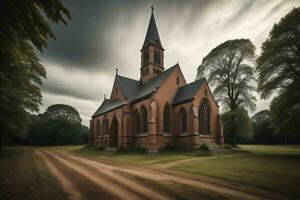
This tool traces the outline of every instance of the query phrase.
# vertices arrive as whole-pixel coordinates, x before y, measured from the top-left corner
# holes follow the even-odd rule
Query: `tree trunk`
[[[235,119],[235,113],[236,112],[232,111],[233,113],[232,120],[231,135],[232,136],[231,140],[232,138],[231,142],[232,140],[231,145],[234,147],[238,146],[236,144],[236,136],[237,138],[236,134]]]

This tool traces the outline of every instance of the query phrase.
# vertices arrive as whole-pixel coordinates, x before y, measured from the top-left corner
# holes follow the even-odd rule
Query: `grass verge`
[[[43,161],[35,153],[35,148],[31,147],[8,147],[3,150],[0,154],[0,199],[28,199],[32,200],[39,199],[55,199],[59,200],[68,199],[69,196],[62,189],[59,183],[56,178],[52,176],[46,167]]]

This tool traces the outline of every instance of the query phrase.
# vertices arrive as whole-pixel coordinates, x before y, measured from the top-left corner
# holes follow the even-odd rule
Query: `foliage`
[[[43,115],[49,119],[55,120],[59,120],[59,119],[68,121],[69,123],[76,124],[81,124],[82,121],[80,116],[78,112],[74,107],[67,105],[60,104],[56,104],[48,107]]]
[[[208,76],[208,81],[210,85],[214,87],[214,94],[219,102],[222,102],[224,106],[228,107],[232,111],[241,106],[248,107],[254,110],[255,106],[254,102],[255,98],[251,93],[255,88],[253,84],[255,80],[253,74],[254,74],[254,70],[251,64],[253,61],[255,54],[255,47],[249,39],[237,39],[235,40],[229,40],[221,44],[212,50],[207,56],[203,58],[202,63],[198,69],[198,74],[197,79],[202,78],[200,74],[204,74]]]
[[[232,113],[240,107],[249,107],[252,111],[255,107],[254,101],[256,100],[252,93],[255,88],[254,68],[251,65],[254,59],[255,53],[255,47],[249,39],[238,39],[234,40],[229,40],[219,45],[210,52],[207,56],[203,58],[202,63],[198,69],[197,79],[202,78],[202,76],[207,76],[210,84],[214,89],[214,94],[218,102],[221,102],[225,108],[229,108]],[[233,138],[229,140],[235,147],[236,137],[236,133],[235,126],[232,125],[229,136]],[[234,115],[232,115],[232,124],[235,123]]]
[[[81,119],[77,111],[73,107],[66,105],[58,105],[53,105],[47,108],[45,112],[34,119],[32,125],[31,125],[26,139],[28,144],[35,145],[55,145],[72,144],[76,144],[87,143],[88,139],[89,129],[85,126],[81,125]],[[73,117],[76,119],[71,119]]]
[[[221,116],[222,118],[224,129],[224,137],[225,143],[229,143],[232,144],[236,142],[231,140],[236,140],[237,143],[251,143],[253,134],[252,127],[252,122],[249,116],[247,111],[243,108],[239,108],[234,111],[229,111],[225,113]],[[236,138],[232,136],[232,131],[233,127],[236,131]],[[233,124],[232,118],[235,118],[234,122]]]
[[[300,19],[300,8],[294,8],[285,16],[281,19],[279,23],[275,24],[272,29],[267,40],[262,44],[262,52],[257,61],[257,67],[259,74],[258,88],[261,93],[261,97],[265,99],[270,97],[275,92],[277,92],[277,97],[273,99],[270,108],[270,121],[271,125],[275,130],[276,134],[289,134],[299,133],[300,121]]]
[[[275,134],[280,135],[285,135],[287,140],[291,140],[285,142],[292,143],[300,143],[300,136],[299,132],[300,128],[300,89],[295,90],[290,87],[291,89],[285,91],[277,97],[272,100],[270,107],[270,119],[271,127],[275,129]]]
[[[38,111],[41,103],[41,95],[39,87],[42,83],[41,78],[46,78],[46,72],[35,52],[35,47],[40,51],[47,46],[47,42],[49,38],[55,38],[48,23],[50,21],[58,23],[59,22],[66,24],[67,18],[70,19],[70,13],[59,0],[43,1],[39,0],[31,1],[3,0],[0,3],[0,67],[0,119],[0,147],[2,147],[3,139],[4,134],[24,134],[30,122],[29,112]]]
[[[253,132],[253,137],[254,143],[259,144],[272,144],[273,142],[273,130],[270,126],[270,111],[268,110],[262,110],[254,115],[252,118]]]

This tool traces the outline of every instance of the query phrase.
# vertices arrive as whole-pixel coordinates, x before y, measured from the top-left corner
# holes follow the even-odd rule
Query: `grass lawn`
[[[234,183],[240,183],[291,196],[291,197],[300,198],[300,146],[268,145],[240,145],[241,149],[246,151],[244,152],[239,150],[228,153],[225,155],[220,155],[212,156],[206,153],[178,152],[164,152],[156,154],[152,154],[132,152],[111,153],[111,152],[100,151],[94,148],[80,148],[72,149],[74,153],[106,159],[124,163],[153,166],[159,167],[169,163],[174,163],[174,165],[170,165],[169,169],[182,171],[206,177],[217,178]]]
[[[173,169],[191,173],[201,175],[217,178],[233,182],[237,182],[258,187],[275,192],[284,194],[299,198],[300,184],[300,146],[273,146],[251,145],[245,145],[241,148],[252,152],[248,154],[242,154],[229,157],[220,156],[213,159],[205,160],[197,160],[180,164],[171,168]]]
[[[210,153],[204,152],[166,151],[155,154],[155,153],[150,154],[141,152],[111,152],[98,150],[94,147],[77,146],[43,147],[53,151],[62,151],[105,161],[128,164],[167,168],[173,170],[182,171],[196,175],[208,179],[220,179],[233,184],[238,183],[264,189],[275,193],[287,195],[295,199],[300,199],[300,146],[267,145],[240,145],[241,149],[228,152],[224,154],[211,155]],[[63,191],[56,178],[51,175],[42,161],[33,151],[37,148],[29,147],[9,147],[0,153],[0,199],[67,199],[68,195]],[[180,186],[177,191],[185,191],[184,186]],[[142,184],[150,180],[138,179]],[[207,193],[208,196],[212,195],[216,199],[220,198],[214,194]]]
[[[74,147],[66,147],[68,148],[60,147],[53,147],[54,150],[62,150],[86,156],[90,156],[102,159],[106,159],[111,160],[122,163],[138,165],[154,165],[174,162],[176,161],[195,158],[198,157],[204,157],[211,156],[211,152],[200,151],[196,152],[178,151],[165,151],[157,153],[146,153],[142,151],[126,151],[116,152],[100,150],[94,147],[72,146]]]
[[[0,199],[28,199],[32,200],[37,199],[68,199],[68,195],[62,190],[56,178],[53,177],[47,169],[43,161],[34,152],[35,148],[29,147],[10,147],[4,149],[0,154]]]

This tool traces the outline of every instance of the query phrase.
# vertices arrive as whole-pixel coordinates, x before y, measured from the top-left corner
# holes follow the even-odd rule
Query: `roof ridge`
[[[120,75],[117,75],[117,77],[120,77],[128,79],[139,82],[138,80],[131,78]]]
[[[205,78],[201,78],[199,79],[198,79],[194,81],[179,87],[180,88],[191,85],[198,82],[205,80]]]

